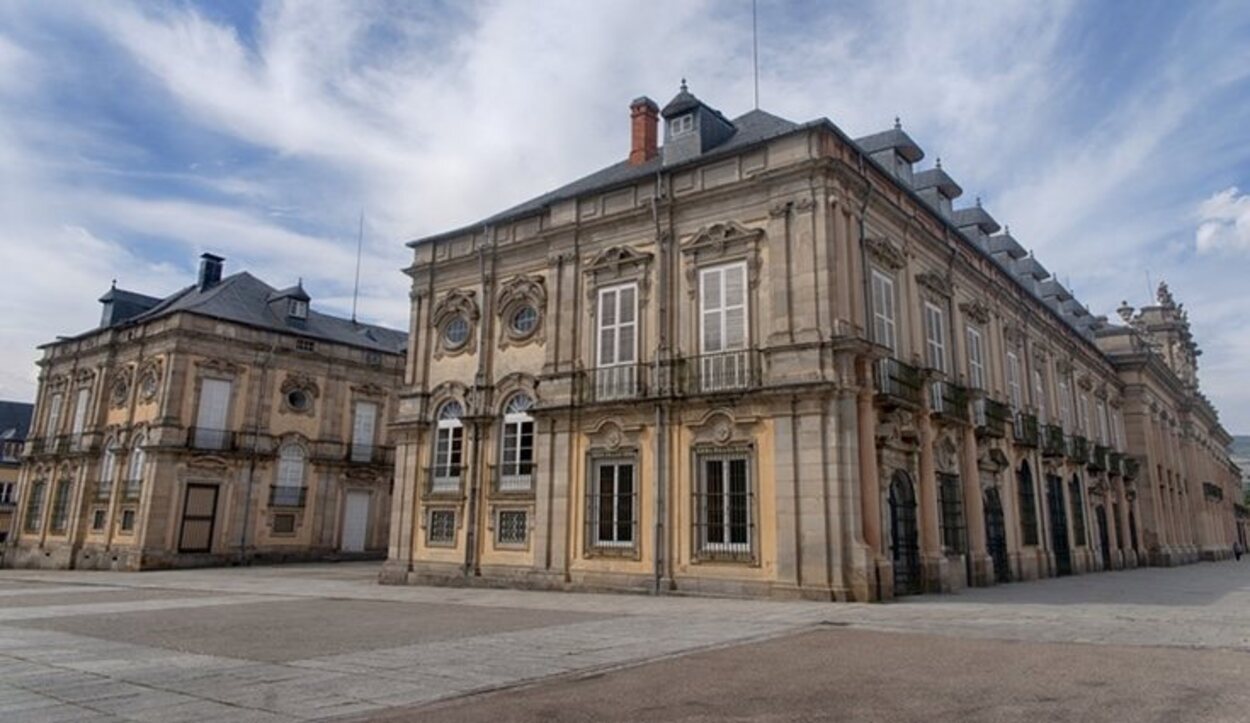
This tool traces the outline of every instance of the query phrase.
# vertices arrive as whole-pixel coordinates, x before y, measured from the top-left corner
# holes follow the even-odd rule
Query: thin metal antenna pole
[[[759,71],[758,48],[757,4],[757,0],[752,0],[753,59],[754,83],[754,106],[755,110],[759,110]]]
[[[362,208],[359,219],[358,244],[353,295],[352,318],[353,325],[357,320],[357,307],[359,290],[361,261],[363,238],[363,210]]]

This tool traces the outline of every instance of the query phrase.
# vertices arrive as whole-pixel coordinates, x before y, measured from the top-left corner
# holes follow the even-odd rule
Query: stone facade
[[[341,329],[349,322],[308,310],[308,295],[277,292],[245,273],[223,279],[218,275],[162,301],[115,290],[106,296],[105,319],[99,329],[43,346],[35,419],[22,464],[16,524],[5,562],[11,566],[134,570],[244,562],[383,556],[388,534],[394,456],[385,427],[394,413],[394,392],[403,370],[403,333],[351,323],[363,336],[391,341],[391,346],[321,334],[323,328]],[[242,301],[246,293],[259,294],[261,309]],[[117,318],[129,298],[139,305]],[[239,307],[233,311],[221,305],[226,297]]]
[[[412,315],[408,361],[396,422],[397,486],[384,581],[658,591],[859,600],[1227,554],[1233,541],[1232,469],[1221,446],[1226,436],[1192,379],[1163,360],[1148,328],[1094,317],[979,206],[953,209],[960,188],[941,168],[912,172],[923,153],[899,127],[854,142],[826,119],[798,125],[757,110],[730,121],[684,89],[662,112],[645,97],[632,104],[630,159],[476,225],[411,243]],[[1142,405],[1155,404],[1172,437],[1150,443]],[[1165,467],[1167,498],[1156,503],[1155,467]],[[663,118],[664,152],[647,127]],[[1146,382],[1134,375],[1142,354],[1149,361]],[[1226,493],[1202,498],[1205,484]]]

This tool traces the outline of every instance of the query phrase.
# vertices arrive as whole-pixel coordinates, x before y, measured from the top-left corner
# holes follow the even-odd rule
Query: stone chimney
[[[210,253],[202,253],[197,283],[200,291],[205,291],[221,281],[224,258]]]
[[[633,101],[630,106],[631,114],[631,149],[629,157],[629,165],[634,166],[645,163],[658,155],[657,149],[659,106],[648,97],[644,96]]]

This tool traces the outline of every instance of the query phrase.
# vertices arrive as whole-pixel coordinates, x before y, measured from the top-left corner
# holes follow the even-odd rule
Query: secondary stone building
[[[28,403],[9,401],[0,401],[0,562],[3,557],[3,545],[11,534],[16,498],[17,483],[20,466],[20,461],[34,406]]]
[[[317,312],[301,284],[278,291],[244,271],[222,278],[223,259],[205,253],[196,283],[162,299],[114,288],[102,297],[103,313],[98,328],[42,346],[36,416],[22,464],[16,525],[5,559],[7,565],[131,570],[247,561],[383,555],[388,534],[393,458],[387,426],[394,413],[393,393],[402,375],[406,334]]]
[[[1224,452],[1225,434],[1192,375],[1196,350],[1170,299],[1116,327],[1084,306],[979,205],[955,208],[962,189],[940,166],[916,170],[925,153],[899,126],[853,141],[826,118],[799,124],[756,110],[731,120],[683,88],[663,110],[646,97],[631,104],[631,153],[621,162],[468,227],[413,241],[411,342],[397,420],[397,485],[384,581],[507,584],[562,588],[621,588],[864,600],[1043,576],[1228,555],[1232,541],[1234,470]]]

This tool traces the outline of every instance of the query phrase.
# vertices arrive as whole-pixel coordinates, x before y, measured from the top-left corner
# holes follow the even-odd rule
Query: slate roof
[[[885,149],[893,149],[911,163],[915,163],[923,159],[924,155],[923,151],[906,132],[898,127],[856,139],[855,141],[865,153],[872,154]]]
[[[409,242],[410,247],[430,240],[459,235],[469,230],[536,213],[552,204],[588,193],[628,184],[653,176],[661,169],[667,170],[682,165],[663,167],[662,156],[658,155],[647,162],[637,165],[630,165],[628,160],[624,160],[491,216],[477,223],[425,238]],[[822,121],[801,125],[760,110],[753,110],[732,120],[736,132],[727,141],[686,163],[704,162],[723,154],[729,154],[744,147],[786,134],[802,128],[818,124]]]
[[[916,172],[913,178],[913,188],[921,190],[931,187],[935,187],[951,200],[962,196],[963,190],[940,166],[934,168]]]
[[[951,219],[954,224],[960,228],[972,226],[977,226],[986,234],[992,234],[1000,230],[999,224],[993,219],[991,215],[978,204],[967,208],[955,209],[952,214]]]
[[[33,404],[13,401],[0,401],[0,440],[24,440],[28,434],[33,413]]]
[[[279,298],[296,288],[302,293],[302,287],[295,287],[280,292],[247,272],[240,272],[226,277],[206,290],[201,290],[198,285],[189,286],[161,300],[146,311],[113,326],[143,323],[181,312],[239,323],[258,328],[394,354],[405,353],[407,333],[380,326],[355,322],[309,309],[306,320],[287,321],[284,305],[276,310],[268,304],[271,299]]]

